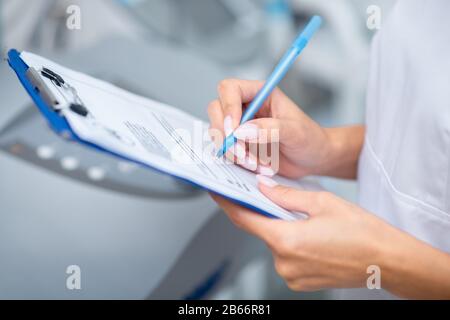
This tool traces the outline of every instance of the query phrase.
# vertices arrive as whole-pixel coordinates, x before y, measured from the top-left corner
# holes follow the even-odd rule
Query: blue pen
[[[322,23],[322,18],[318,16],[314,16],[302,32],[295,41],[289,50],[284,56],[266,82],[264,86],[258,93],[246,110],[241,120],[241,125],[254,118],[255,115],[263,105],[265,101],[282,80],[300,54],[307,45],[316,31],[319,29]],[[217,157],[221,157],[236,143],[237,139],[232,134],[226,138],[222,147],[218,152]]]

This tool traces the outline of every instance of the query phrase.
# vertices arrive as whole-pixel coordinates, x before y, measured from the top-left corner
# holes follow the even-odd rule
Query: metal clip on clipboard
[[[87,119],[91,125],[101,128],[111,136],[123,143],[130,145],[134,145],[133,141],[123,136],[114,130],[106,127],[99,123],[89,111],[79,96],[75,88],[69,84],[58,74],[47,68],[42,68],[40,74],[36,69],[29,67],[26,73],[28,79],[39,93],[45,102],[56,112],[60,114],[65,110],[69,110],[77,115]],[[41,77],[41,75],[51,81],[59,90],[58,90],[66,102],[65,106],[59,101],[48,87]]]

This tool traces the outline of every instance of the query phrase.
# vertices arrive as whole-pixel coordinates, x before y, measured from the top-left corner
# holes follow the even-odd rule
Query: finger
[[[252,172],[256,172],[258,168],[258,161],[256,157],[253,154],[246,152],[246,154],[244,158],[238,159],[237,164],[241,166],[245,169]]]
[[[226,159],[231,162],[235,164],[238,160],[244,162],[246,157],[246,153],[245,144],[241,143],[235,143],[233,146],[228,149],[225,155]],[[232,120],[230,116],[226,116],[224,121],[224,125],[225,137],[227,137],[231,135],[233,131],[232,124]]]
[[[210,128],[220,130],[224,134],[224,130],[223,126],[224,122],[224,117],[221,105],[219,100],[215,100],[208,105],[208,109],[207,110],[210,123]]]
[[[248,122],[238,127],[234,132],[234,136],[239,140],[247,141],[247,142],[260,144],[275,143],[291,144],[292,142],[297,141],[301,138],[297,122],[286,119],[264,118],[260,118]]]
[[[247,156],[247,152],[245,147],[245,143],[240,142],[238,141],[231,149],[232,153],[235,155],[236,159],[235,158],[235,163],[244,162]]]
[[[237,164],[243,168],[251,172],[257,173],[265,176],[272,177],[276,175],[278,173],[269,165],[263,164],[253,155],[249,153],[247,153],[247,155],[243,158],[238,159],[236,160],[236,164]]]
[[[292,211],[305,213],[311,216],[315,216],[325,212],[323,209],[330,200],[327,193],[321,192],[302,191],[300,190],[280,185],[270,178],[261,175],[258,176],[259,188],[262,193],[272,201],[287,210]]]
[[[228,200],[220,196],[214,194],[210,194],[214,200],[227,214],[235,225],[249,233],[258,237],[267,243],[270,244],[276,241],[279,237],[287,223],[284,221],[268,218],[235,204]]]
[[[282,176],[293,178],[297,178],[307,176],[308,172],[299,168],[299,166],[293,163],[281,153],[268,155],[264,155],[252,152],[246,152],[246,158],[242,159],[243,158],[237,159],[236,164],[249,171],[260,174],[265,176],[272,177],[278,174]],[[242,143],[239,140],[238,143]],[[282,162],[282,166],[280,165]]]
[[[233,125],[233,131],[239,125],[242,115],[242,109],[244,104],[249,102],[253,100],[257,93],[263,85],[263,83],[258,81],[249,81],[245,80],[229,79],[221,82],[218,87],[219,98],[223,111],[224,116],[231,116]]]
[[[247,149],[246,143],[238,140],[236,144],[229,150],[235,158],[234,163],[249,171],[258,173],[267,176],[271,177],[276,175],[279,167],[272,164],[271,161],[264,162],[264,159],[258,159],[257,151],[255,156],[255,152]]]

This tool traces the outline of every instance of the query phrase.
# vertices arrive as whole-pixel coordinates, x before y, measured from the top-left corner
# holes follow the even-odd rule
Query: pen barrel
[[[311,40],[311,39],[318,29],[321,27],[322,23],[322,18],[319,16],[314,16],[309,22],[305,28],[299,36],[297,41],[295,42],[294,46],[298,46],[299,42],[306,41],[306,43]]]
[[[275,69],[262,88],[250,104],[241,119],[241,125],[253,119],[258,111],[262,107],[273,91],[279,84],[285,76],[300,54],[307,45],[309,41],[322,24],[322,19],[318,16],[314,16],[303,31],[298,37],[291,48],[282,58]],[[220,157],[224,155],[230,146],[231,147],[236,141],[234,135],[229,135],[225,140],[221,150],[219,151],[217,156]]]
[[[253,119],[256,114],[264,103],[269,97],[273,91],[279,84],[282,80],[301,52],[301,49],[296,47],[292,47],[285,55],[281,60],[271,75],[267,80],[264,86],[258,93],[247,109],[241,120],[241,124]]]
[[[320,27],[322,23],[322,18],[319,16],[314,16],[307,25],[303,31],[298,37],[291,48],[280,61],[272,74],[266,82],[264,86],[249,106],[242,118],[241,123],[242,124],[254,118],[254,117],[265,101],[282,80],[297,58]]]

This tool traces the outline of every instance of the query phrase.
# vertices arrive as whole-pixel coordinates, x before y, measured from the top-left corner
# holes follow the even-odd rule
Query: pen
[[[241,121],[241,125],[254,118],[255,115],[263,105],[272,92],[282,80],[300,54],[307,45],[316,31],[319,29],[322,23],[322,18],[319,16],[314,16],[309,22],[308,24],[294,42],[292,46],[280,61],[262,88],[248,107],[243,115]],[[236,142],[237,140],[232,133],[231,135],[225,138],[223,146],[218,152],[217,157],[222,157]]]

